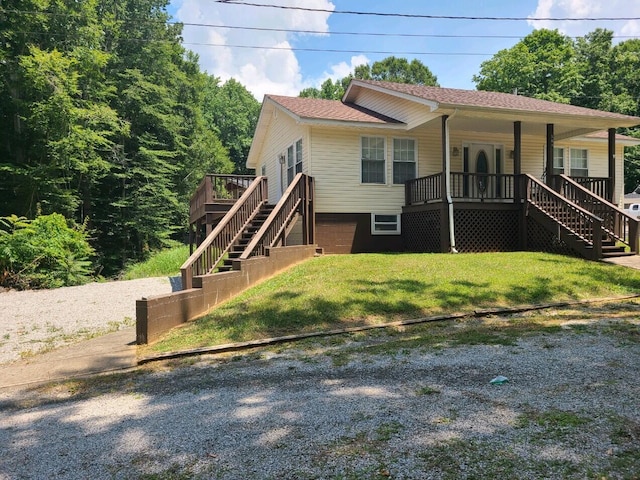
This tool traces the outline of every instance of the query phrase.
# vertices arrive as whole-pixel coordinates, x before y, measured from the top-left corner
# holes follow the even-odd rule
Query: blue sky
[[[321,31],[322,35],[207,27],[186,25],[183,34],[185,46],[199,54],[201,67],[209,73],[225,80],[232,77],[243,83],[260,101],[265,93],[295,95],[303,88],[320,85],[326,78],[340,78],[348,74],[356,65],[375,62],[392,54],[422,61],[436,75],[441,86],[474,90],[473,75],[479,72],[481,62],[490,58],[501,49],[509,48],[536,28],[557,28],[567,35],[581,36],[599,27],[609,28],[617,35],[640,35],[640,21],[595,21],[549,22],[528,20],[512,21],[456,20],[371,16],[286,10],[216,2],[212,0],[173,0],[168,11],[179,21],[211,25]],[[452,0],[446,1],[412,0],[240,0],[255,3],[325,9],[332,11],[346,10],[424,15],[531,18],[535,17],[572,18],[621,16],[640,17],[640,0]],[[345,35],[339,35],[334,32],[347,32],[434,35],[457,35],[457,38]],[[464,38],[465,35],[513,36],[518,38]],[[295,49],[348,50],[355,52],[309,52]],[[238,45],[272,47],[279,49],[260,49],[238,48]]]

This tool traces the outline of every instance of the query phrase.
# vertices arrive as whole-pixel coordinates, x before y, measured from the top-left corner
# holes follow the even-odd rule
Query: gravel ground
[[[172,292],[171,283],[167,277],[89,284],[48,290],[26,291],[0,291],[0,364],[11,362],[39,351],[60,347],[96,335],[135,325],[135,300],[148,296]]]
[[[189,478],[244,479],[308,479],[607,478],[640,478],[640,350],[638,318],[628,321],[600,320],[590,325],[569,323],[558,332],[525,337],[513,345],[411,346],[412,330],[327,339],[286,347],[264,349],[233,357],[203,357],[152,365],[134,373],[99,377],[19,392],[0,392],[0,479],[37,478],[77,479],[96,478],[184,479]],[[499,386],[488,383],[496,375],[508,376],[509,382]]]

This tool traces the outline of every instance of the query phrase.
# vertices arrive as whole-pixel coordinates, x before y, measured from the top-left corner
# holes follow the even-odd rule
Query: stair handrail
[[[241,235],[246,226],[267,202],[268,196],[267,177],[256,177],[243,194],[221,220],[214,229],[181,267],[182,290],[193,288],[193,277],[208,274],[212,272]]]
[[[528,173],[521,176],[527,181],[525,185],[526,199],[527,203],[536,207],[559,224],[589,245],[593,247],[595,258],[600,258],[602,245],[602,219],[589,211],[566,198]],[[543,194],[548,199],[556,206],[562,208],[562,212],[552,211],[545,207],[544,203],[533,196]],[[537,192],[534,192],[532,186],[535,186]]]
[[[303,243],[309,245],[315,242],[315,223],[313,207],[314,187],[313,178],[303,173],[298,173],[261,227],[255,234],[250,242],[240,256],[239,260],[245,260],[253,256],[264,256],[267,248],[272,247],[281,242],[286,246],[286,228],[293,217],[298,213],[302,214],[304,223],[303,234]]]
[[[603,220],[603,228],[606,233],[617,241],[629,246],[631,252],[638,253],[638,246],[639,240],[638,235],[639,223],[638,219],[630,215],[626,212],[610,202],[594,193],[590,190],[568,176],[562,174],[558,176],[561,180],[560,191],[565,197],[589,211]]]

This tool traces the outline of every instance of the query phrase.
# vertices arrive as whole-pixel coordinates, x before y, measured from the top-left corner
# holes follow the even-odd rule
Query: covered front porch
[[[612,190],[612,179],[588,177],[573,178],[563,175],[552,175],[545,179],[547,183],[528,174],[495,174],[452,172],[448,175],[440,173],[408,181],[405,185],[405,205],[402,212],[402,226],[405,249],[416,252],[476,252],[537,250],[576,255],[597,259],[613,256],[638,254],[638,221],[607,200]]]

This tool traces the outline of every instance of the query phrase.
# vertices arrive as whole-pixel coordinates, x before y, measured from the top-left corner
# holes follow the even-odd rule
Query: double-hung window
[[[576,177],[588,177],[588,151],[585,149],[577,149],[571,148],[570,152],[571,170],[570,175]]]
[[[361,182],[366,183],[385,184],[385,167],[386,163],[385,152],[385,137],[361,137]]]
[[[564,149],[562,148],[554,147],[553,152],[553,170],[552,174],[557,175],[564,174]]]
[[[415,140],[411,139],[393,139],[393,184],[403,184],[408,180],[416,178],[416,155]]]
[[[302,172],[302,138],[287,148],[287,184],[291,184],[296,174]]]

